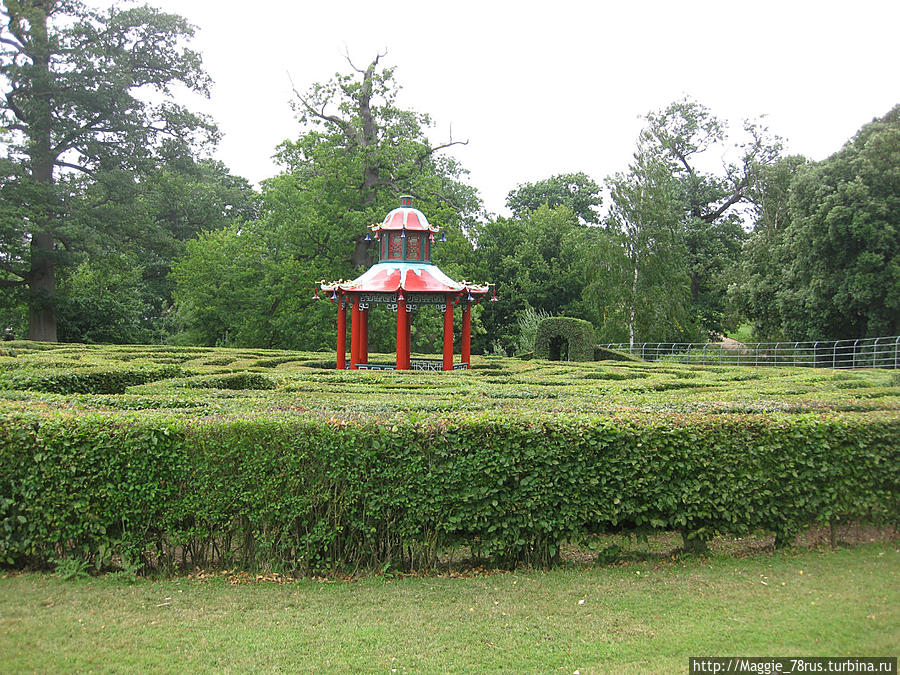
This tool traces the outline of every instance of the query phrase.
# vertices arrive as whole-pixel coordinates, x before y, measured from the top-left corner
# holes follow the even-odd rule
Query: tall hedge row
[[[42,565],[62,556],[77,556],[99,565],[118,558],[152,564],[229,565],[297,570],[380,564],[428,565],[440,548],[461,544],[501,565],[553,563],[564,540],[590,531],[676,529],[699,542],[716,533],[774,532],[783,541],[812,523],[849,519],[897,520],[900,515],[900,421],[868,414],[851,418],[801,416],[777,418],[732,416],[522,420],[484,416],[450,421],[375,423],[273,419],[192,421],[94,416],[70,419],[25,417],[5,421],[0,431],[0,562],[11,566]]]
[[[177,365],[164,365],[154,364],[127,368],[92,367],[80,370],[72,370],[63,368],[18,372],[0,372],[0,390],[15,389],[64,394],[117,394],[124,393],[127,387],[184,375],[182,368]]]

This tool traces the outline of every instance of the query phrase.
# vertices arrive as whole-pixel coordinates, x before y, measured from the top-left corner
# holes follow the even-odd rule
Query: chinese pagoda
[[[483,300],[490,290],[490,285],[453,281],[431,262],[431,251],[438,229],[431,226],[422,212],[412,207],[412,196],[401,196],[401,206],[388,213],[382,223],[371,226],[365,239],[379,241],[380,261],[354,281],[321,282],[320,287],[338,307],[337,346],[337,369],[424,370],[445,370],[468,369],[470,365],[471,307]],[[437,306],[444,313],[443,342],[443,359],[411,359],[410,331],[412,314],[421,306]],[[371,306],[380,304],[397,313],[396,365],[368,364],[368,316]],[[453,313],[456,306],[461,306],[462,316],[461,360],[454,364]],[[349,367],[346,358],[346,315],[348,306],[351,310],[351,339]]]

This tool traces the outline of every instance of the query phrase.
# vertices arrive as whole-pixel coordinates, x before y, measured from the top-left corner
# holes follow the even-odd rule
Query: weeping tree
[[[172,101],[174,85],[207,95],[209,82],[197,53],[184,46],[195,30],[183,18],[145,6],[94,11],[77,0],[4,0],[0,30],[0,119],[4,130],[3,213],[0,222],[0,286],[7,291],[25,291],[29,312],[28,338],[49,342],[57,340],[56,296],[58,269],[69,261],[69,254],[105,236],[103,228],[116,228],[122,219],[105,219],[110,204],[132,191],[136,175],[150,168],[162,147],[196,147],[215,140],[213,124]]]
[[[612,201],[607,236],[601,244],[605,250],[596,259],[598,267],[585,291],[598,299],[603,306],[606,321],[627,325],[627,338],[631,345],[636,341],[685,339],[693,337],[694,327],[690,308],[689,277],[686,273],[688,254],[680,228],[684,205],[683,192],[666,164],[653,153],[640,146],[627,173],[616,174],[608,180]],[[607,327],[605,337],[614,337]]]

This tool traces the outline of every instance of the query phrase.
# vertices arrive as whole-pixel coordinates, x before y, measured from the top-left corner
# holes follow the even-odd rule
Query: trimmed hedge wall
[[[549,317],[540,321],[536,332],[534,353],[535,358],[547,360],[551,359],[551,346],[554,339],[563,339],[568,345],[568,361],[592,361],[594,357],[594,331],[591,323],[581,319],[565,317]]]
[[[464,544],[501,565],[553,563],[564,540],[586,533],[614,528],[638,532],[659,529],[681,529],[688,541],[702,541],[717,533],[736,535],[763,529],[786,541],[810,524],[850,519],[898,522],[900,491],[900,420],[864,414],[853,416],[742,416],[527,419],[484,415],[425,424],[262,419],[194,421],[93,416],[46,419],[28,415],[6,420],[0,431],[0,563],[16,566],[41,566],[63,556],[76,556],[99,566],[119,558],[164,566],[221,564],[305,571],[343,566],[429,565],[442,547]]]
[[[624,361],[637,363],[644,362],[644,359],[626,352],[606,348],[597,346],[594,350],[594,360],[597,361],[609,360],[616,361]]]
[[[122,369],[94,367],[81,370],[48,369],[43,371],[9,372],[0,372],[0,390],[11,389],[18,389],[61,394],[116,394],[123,393],[127,387],[184,375],[182,368],[177,365],[150,365]]]

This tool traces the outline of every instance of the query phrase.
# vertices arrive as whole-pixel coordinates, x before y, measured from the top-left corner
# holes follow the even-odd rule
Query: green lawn
[[[660,557],[608,567],[571,565],[551,572],[529,571],[457,578],[442,576],[391,578],[371,576],[358,581],[229,584],[224,576],[204,581],[194,578],[130,581],[118,575],[68,582],[42,573],[0,577],[0,650],[3,672],[312,672],[598,672],[684,672],[690,655],[896,655],[900,639],[900,545],[892,542],[835,550],[792,551],[735,558],[728,555],[673,560]]]

